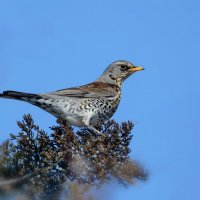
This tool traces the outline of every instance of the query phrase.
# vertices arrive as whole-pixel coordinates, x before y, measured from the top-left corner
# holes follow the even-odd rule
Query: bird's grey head
[[[144,69],[144,68],[137,66],[136,66],[130,62],[126,61],[118,61],[111,63],[106,69],[103,73],[103,74],[96,80],[100,82],[104,82],[108,83],[121,85],[122,82],[126,79],[132,74],[136,72]]]

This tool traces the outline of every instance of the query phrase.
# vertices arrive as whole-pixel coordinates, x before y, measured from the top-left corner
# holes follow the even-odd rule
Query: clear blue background
[[[122,100],[114,119],[120,122],[129,120],[133,120],[135,124],[134,137],[131,156],[142,163],[149,170],[150,176],[146,183],[138,183],[135,187],[113,190],[113,199],[118,200],[124,199],[151,200],[189,200],[200,200],[200,113],[200,32],[200,4],[198,0],[121,0],[97,0],[73,1],[61,0],[57,1],[49,0],[0,0],[0,91],[7,90],[15,90],[36,93],[47,92],[68,87],[80,85],[95,80],[110,63],[116,60],[123,59],[129,60],[138,65],[144,66],[146,70],[135,74],[124,83]],[[16,120],[21,120],[23,113],[31,113],[36,121],[43,129],[48,130],[49,126],[55,123],[55,118],[33,106],[22,102],[0,99],[0,123],[1,142],[9,137],[9,133],[18,131]]]

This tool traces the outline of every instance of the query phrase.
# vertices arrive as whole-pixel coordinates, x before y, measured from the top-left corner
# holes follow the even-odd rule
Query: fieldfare
[[[13,91],[4,91],[0,96],[1,98],[5,98],[19,100],[27,102],[36,106],[50,113],[59,119],[61,119],[67,123],[65,124],[72,125],[78,127],[86,127],[94,131],[99,134],[102,134],[97,130],[93,127],[97,124],[102,123],[111,118],[111,117],[115,112],[119,104],[121,95],[121,88],[123,81],[135,72],[142,70],[144,68],[136,66],[131,63],[127,61],[116,61],[109,65],[100,77],[95,81],[91,83],[78,87],[69,88],[48,93],[37,94],[33,94]]]

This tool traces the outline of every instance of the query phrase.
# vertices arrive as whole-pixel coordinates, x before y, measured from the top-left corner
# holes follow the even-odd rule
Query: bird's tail
[[[19,100],[26,101],[33,98],[36,99],[40,96],[36,94],[34,94],[26,93],[14,91],[4,91],[1,95],[0,93],[0,98],[14,99]]]

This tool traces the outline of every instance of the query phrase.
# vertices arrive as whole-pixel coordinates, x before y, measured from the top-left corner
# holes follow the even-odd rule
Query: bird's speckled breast
[[[121,96],[121,93],[117,93],[119,94],[111,98],[95,98],[85,99],[85,100],[81,102],[81,104],[79,108],[77,108],[77,111],[82,113],[84,116],[88,116],[89,119],[90,117],[90,124],[93,124],[102,123],[112,117],[112,116],[115,112],[119,104]]]

